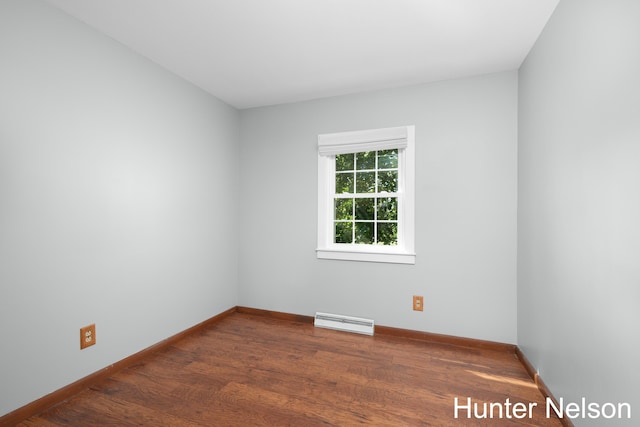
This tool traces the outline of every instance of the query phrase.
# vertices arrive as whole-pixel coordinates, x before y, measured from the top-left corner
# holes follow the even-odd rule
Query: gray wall
[[[631,402],[636,414],[640,407],[640,374],[637,368],[640,355],[638,332],[640,321],[640,27],[640,2],[633,0],[562,0],[519,73],[518,342],[556,396],[575,401],[583,397],[595,402]],[[575,425],[632,425],[624,422],[576,419]]]
[[[0,9],[0,415],[10,411],[191,326],[237,304],[237,240],[238,112],[230,107],[45,4],[29,0],[1,0]],[[95,322],[97,326],[97,346],[79,351],[79,328]]]
[[[246,306],[309,315],[322,311],[372,318],[381,325],[506,342],[516,343],[516,228],[517,76],[515,71],[487,76],[241,111],[241,147],[242,151],[240,271],[239,303]],[[416,125],[416,265],[393,265],[316,259],[317,202],[317,134],[396,126]],[[425,295],[424,313],[411,311],[413,294]]]

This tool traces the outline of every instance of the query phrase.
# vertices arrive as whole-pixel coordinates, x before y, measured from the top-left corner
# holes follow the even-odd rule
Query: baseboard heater
[[[319,327],[344,331],[370,335],[374,335],[374,321],[370,319],[366,319],[348,316],[317,312],[314,319],[314,326]]]

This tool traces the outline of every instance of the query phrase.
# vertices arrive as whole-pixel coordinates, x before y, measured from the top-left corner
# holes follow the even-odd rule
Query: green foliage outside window
[[[354,170],[354,154],[341,154],[336,156],[336,171],[350,171]]]
[[[340,173],[336,172],[336,194],[347,193],[353,193],[354,189],[354,177],[353,173]]]
[[[334,200],[334,243],[360,244],[397,245],[398,198],[393,195],[398,192],[398,149],[356,153],[340,154],[335,156],[335,192],[336,196]],[[362,197],[365,193],[372,196]]]
[[[372,151],[370,152],[364,152],[356,154],[356,158],[357,170],[370,170],[375,169],[376,159],[376,152]]]

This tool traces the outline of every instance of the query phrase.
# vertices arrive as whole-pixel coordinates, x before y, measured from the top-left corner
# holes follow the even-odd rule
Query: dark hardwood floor
[[[546,418],[544,399],[513,353],[459,347],[380,335],[373,337],[315,328],[310,324],[281,320],[242,313],[235,313],[199,333],[186,338],[141,363],[116,373],[108,379],[49,410],[20,424],[26,426],[315,426],[323,425],[424,426],[562,426],[557,418]],[[536,403],[530,418],[499,418],[495,409],[493,419],[468,418],[466,410],[460,410],[458,419],[454,418],[454,397],[465,405],[468,397],[478,403],[489,402]]]

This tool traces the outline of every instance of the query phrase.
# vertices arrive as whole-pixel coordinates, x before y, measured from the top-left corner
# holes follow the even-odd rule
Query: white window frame
[[[398,127],[318,135],[318,218],[317,259],[327,259],[408,264],[415,264],[415,150],[415,126]],[[335,155],[341,154],[380,150],[384,150],[398,148],[398,245],[393,246],[368,244],[334,244]]]

